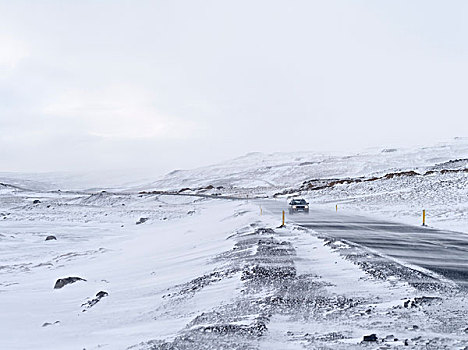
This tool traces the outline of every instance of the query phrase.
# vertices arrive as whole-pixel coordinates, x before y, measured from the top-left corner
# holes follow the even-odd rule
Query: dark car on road
[[[307,202],[303,199],[292,199],[289,204],[289,213],[292,214],[296,212],[304,212],[308,213],[309,211],[309,203]]]

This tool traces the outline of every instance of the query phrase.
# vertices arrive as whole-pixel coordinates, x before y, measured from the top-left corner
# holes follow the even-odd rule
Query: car
[[[297,199],[292,199],[289,203],[289,213],[292,214],[296,212],[300,212],[300,211],[308,213],[309,211],[309,203],[304,199],[301,198]]]

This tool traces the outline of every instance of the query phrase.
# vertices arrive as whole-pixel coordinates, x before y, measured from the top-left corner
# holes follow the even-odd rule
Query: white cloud
[[[74,124],[78,124],[87,134],[110,139],[143,139],[148,138],[169,139],[192,138],[202,131],[202,127],[188,120],[162,114],[156,109],[148,93],[136,88],[117,86],[112,86],[100,91],[90,90],[86,91],[80,90],[71,90],[58,97],[56,101],[46,106],[43,112],[48,116],[70,119]]]
[[[224,2],[220,1],[182,2],[141,1],[136,4],[128,2],[67,2],[52,0],[43,2],[0,1],[0,66],[0,162],[4,169],[52,169],[123,166],[146,161],[143,155],[152,154],[156,167],[179,168],[210,163],[252,151],[348,150],[388,143],[399,146],[449,138],[468,130],[467,107],[464,94],[468,73],[466,66],[468,23],[464,18],[468,4],[460,0],[446,3],[418,0],[411,4],[402,2],[275,0]]]
[[[21,60],[29,55],[28,51],[25,44],[9,36],[0,35],[0,68],[14,69]]]

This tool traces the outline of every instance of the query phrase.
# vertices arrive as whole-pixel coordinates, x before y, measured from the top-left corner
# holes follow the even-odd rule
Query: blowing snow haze
[[[0,0],[0,349],[17,350],[257,350],[468,349],[468,64],[468,1],[236,0],[147,1],[113,0]]]
[[[3,171],[39,172],[48,171],[93,171],[140,168],[159,175],[174,169],[202,166],[254,151],[353,151],[372,146],[408,146],[431,143],[466,134],[468,127],[466,96],[468,41],[467,3],[463,1],[386,1],[169,1],[0,1],[0,160]]]

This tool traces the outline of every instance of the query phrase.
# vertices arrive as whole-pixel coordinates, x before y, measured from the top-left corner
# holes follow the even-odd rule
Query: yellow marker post
[[[421,225],[425,226],[426,226],[425,220],[426,222],[425,217],[426,217],[425,210],[423,210],[423,224]]]
[[[282,226],[285,226],[285,212],[283,209],[282,214]]]
[[[336,213],[338,210],[338,205],[336,205]]]
[[[260,205],[260,215],[262,215],[262,207]]]

